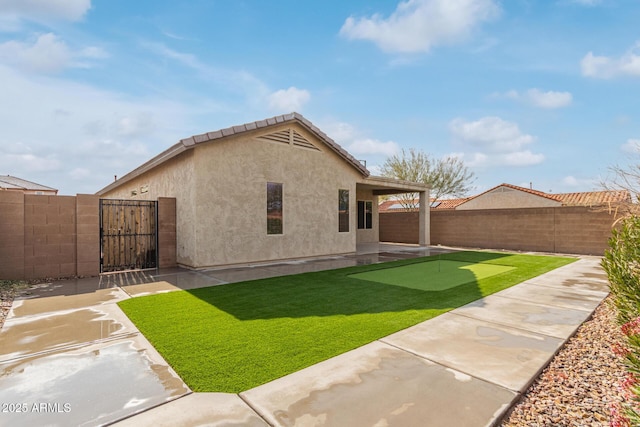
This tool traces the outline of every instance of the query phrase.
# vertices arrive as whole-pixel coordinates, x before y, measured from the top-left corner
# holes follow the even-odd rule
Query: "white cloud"
[[[579,4],[585,6],[589,6],[589,7],[597,5],[601,3],[603,1],[601,0],[572,0],[573,3]]]
[[[546,91],[542,91],[536,88],[533,88],[521,93],[515,90],[511,90],[504,93],[495,93],[490,96],[497,98],[506,98],[526,103],[539,108],[552,109],[560,108],[568,106],[572,103],[573,99],[571,92]]]
[[[363,155],[372,154],[372,155],[379,154],[387,156],[393,155],[400,151],[399,145],[395,142],[391,141],[384,142],[373,139],[358,139],[351,143],[347,148],[350,153]]]
[[[592,179],[585,179],[577,178],[571,175],[562,178],[562,185],[569,187],[578,187],[582,188],[587,187],[593,187],[596,183],[596,181]]]
[[[538,164],[544,162],[544,155],[537,153],[533,153],[529,150],[503,154],[498,158],[498,164],[505,164],[511,166],[525,166]]]
[[[337,122],[333,121],[322,125],[322,128],[326,133],[329,136],[341,145],[349,141],[353,141],[356,137],[358,133],[356,129],[353,125],[347,123],[341,122]]]
[[[243,70],[235,70],[212,66],[203,62],[194,54],[181,52],[170,48],[161,43],[151,42],[143,42],[139,44],[143,48],[167,61],[187,67],[197,72],[199,78],[208,84],[223,86],[225,90],[244,93],[249,104],[254,107],[263,108],[271,91],[268,88],[266,84],[250,73]]]
[[[91,65],[81,62],[84,58],[93,59],[101,59],[108,56],[104,50],[98,47],[88,47],[75,52],[71,50],[65,42],[61,40],[53,33],[40,34],[36,39],[29,42],[21,42],[13,40],[0,44],[0,63],[4,63],[27,71],[41,73],[51,73],[58,72],[68,67],[88,67]]]
[[[379,173],[379,167],[374,164],[376,162],[382,162],[387,157],[395,154],[399,152],[400,148],[399,144],[393,141],[382,141],[376,138],[372,138],[364,132],[352,125],[344,122],[330,120],[322,123],[318,123],[319,127],[325,131],[327,135],[347,150],[351,154],[359,156],[359,158],[367,157],[367,168],[374,174]]]
[[[521,149],[535,140],[533,136],[521,132],[517,124],[503,120],[498,117],[484,117],[476,121],[467,122],[459,118],[453,120],[450,124],[450,130],[454,136],[458,139],[492,152],[501,152],[506,151],[513,152]]]
[[[466,38],[471,32],[476,27],[482,22],[488,21],[498,16],[500,12],[498,4],[492,0],[408,0],[399,3],[395,11],[386,19],[377,13],[370,17],[357,18],[351,17],[347,18],[340,31],[341,35],[352,40],[356,39],[373,41],[380,49],[386,52],[413,53],[422,52],[428,52],[433,46],[454,43]]]
[[[0,171],[60,189],[61,194],[93,193],[112,181],[115,174],[120,175],[126,173],[185,136],[192,133],[193,125],[188,118],[207,110],[201,105],[181,104],[151,98],[141,101],[124,98],[120,95],[62,79],[42,76],[29,76],[0,64],[0,79],[3,83],[3,102],[13,107],[6,108],[0,116]],[[87,177],[86,170],[92,171]]]
[[[309,91],[303,89],[299,89],[295,87],[289,87],[288,89],[275,91],[268,96],[268,106],[270,110],[281,112],[287,112],[300,111],[303,106],[310,100],[310,95]]]
[[[527,98],[533,105],[541,108],[552,109],[566,107],[572,103],[572,94],[568,92],[561,92],[551,91],[543,92],[535,88],[527,91]]]
[[[56,72],[65,68],[69,63],[72,56],[70,51],[66,44],[58,39],[53,33],[48,33],[39,36],[35,42],[31,44],[15,41],[10,41],[0,44],[0,61],[26,70],[38,72]]]
[[[0,3],[0,16],[6,16],[37,21],[43,21],[47,22],[53,20],[77,21],[82,19],[91,7],[91,0],[2,0]]]
[[[622,151],[630,153],[640,153],[640,139],[628,139],[625,144],[624,143],[621,147]]]
[[[636,44],[621,56],[619,58],[603,56],[597,56],[590,52],[585,55],[581,61],[581,70],[583,75],[587,77],[606,79],[624,75],[640,77],[640,42],[636,42]]]
[[[535,137],[521,132],[517,124],[512,122],[506,121],[498,117],[484,117],[478,120],[469,122],[459,118],[452,120],[448,126],[456,143],[466,149],[463,158],[469,166],[492,166],[496,165],[511,166],[524,166],[538,164],[544,160],[544,155],[533,152],[525,148],[535,141]]]

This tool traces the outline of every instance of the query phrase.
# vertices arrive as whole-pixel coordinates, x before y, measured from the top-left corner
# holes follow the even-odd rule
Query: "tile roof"
[[[502,187],[507,187],[512,189],[517,190],[531,194],[541,197],[556,201],[562,201],[553,194],[545,193],[541,191],[535,190],[528,188],[505,183],[501,183],[503,184],[498,185],[487,190],[477,195],[473,196],[468,199],[469,200],[476,198]]]
[[[59,191],[56,189],[39,184],[19,178],[8,175],[0,175],[0,189],[13,189],[20,190],[43,191]]]
[[[469,197],[465,198],[447,199],[438,200],[432,199],[430,201],[431,205],[431,209],[436,209],[440,210],[447,209],[453,209],[469,199]],[[379,204],[378,211],[380,212],[384,212],[401,211],[406,209],[399,200],[387,200]],[[414,199],[413,202],[417,207],[419,204],[419,199]]]
[[[477,195],[465,198],[435,200],[431,199],[431,209],[443,210],[446,209],[455,209],[459,205],[503,186],[556,201],[561,202],[563,206],[600,206],[609,204],[624,203],[630,203],[632,200],[629,192],[625,190],[611,190],[586,192],[560,193],[552,194],[514,185],[503,183]],[[379,212],[388,212],[405,210],[398,200],[388,200],[379,204]],[[414,202],[417,207],[418,203],[417,198]]]
[[[102,194],[134,178],[200,143],[205,143],[255,130],[285,123],[298,123],[321,140],[331,149],[360,172],[364,177],[368,177],[370,173],[362,163],[356,159],[332,139],[328,136],[312,123],[299,113],[294,112],[287,114],[278,116],[254,122],[234,126],[219,130],[196,135],[182,139],[176,144],[142,165],[101,190],[96,194]]]
[[[467,198],[445,199],[434,201],[432,201],[432,209],[455,209],[456,207],[470,199],[470,197],[465,197]],[[440,203],[436,205],[435,203]]]
[[[568,193],[559,193],[554,195],[560,199],[565,206],[599,206],[608,204],[623,203],[628,203],[632,202],[630,194],[627,190],[609,190],[605,191],[582,192]]]

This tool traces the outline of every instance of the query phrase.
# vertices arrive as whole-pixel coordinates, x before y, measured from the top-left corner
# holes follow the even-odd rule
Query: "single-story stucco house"
[[[176,204],[177,263],[188,268],[204,268],[227,265],[245,264],[356,252],[357,245],[379,241],[378,211],[378,195],[418,192],[421,200],[429,200],[429,188],[422,184],[371,176],[366,167],[300,114],[293,113],[197,135],[184,139],[98,192],[102,198],[152,200],[162,197],[175,197]],[[422,209],[418,240],[421,245],[429,245],[429,209]]]

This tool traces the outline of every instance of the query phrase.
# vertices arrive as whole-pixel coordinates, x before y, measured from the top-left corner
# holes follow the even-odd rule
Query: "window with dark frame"
[[[372,229],[372,211],[373,201],[358,201],[358,229]]]
[[[339,189],[338,192],[338,212],[339,232],[349,232],[349,190]]]
[[[267,182],[267,234],[272,235],[283,234],[283,183],[277,183]]]

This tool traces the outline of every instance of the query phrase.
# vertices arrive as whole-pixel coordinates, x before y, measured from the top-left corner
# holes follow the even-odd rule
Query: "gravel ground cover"
[[[627,374],[621,357],[614,352],[624,344],[625,340],[616,322],[616,310],[610,302],[610,296],[599,305],[591,320],[584,323],[559,352],[502,423],[502,427],[573,426],[609,426],[613,405],[624,400],[624,393],[620,385]]]
[[[11,308],[14,299],[16,295],[20,291],[23,286],[19,283],[14,281],[0,280],[0,329],[1,329],[8,314]]]

